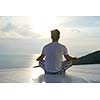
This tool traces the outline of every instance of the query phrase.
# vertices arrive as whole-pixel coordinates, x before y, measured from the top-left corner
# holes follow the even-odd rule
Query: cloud
[[[7,32],[0,31],[0,38],[8,38],[21,39],[25,39],[25,37],[13,31],[9,32],[11,33]]]
[[[76,27],[71,28],[73,27],[69,28],[71,27],[65,27],[63,26],[59,28],[60,32],[61,32],[61,36],[62,40],[71,39],[73,39],[81,37],[81,29]]]
[[[78,28],[85,27],[95,27],[100,26],[100,16],[71,16],[63,18],[66,19],[62,21],[61,25],[65,27],[71,27],[69,28],[74,27],[80,27]]]
[[[88,37],[93,37],[93,36],[95,37],[99,36],[100,26],[99,28],[99,23],[100,21],[98,21],[99,17],[75,17],[57,16],[59,17],[55,17],[55,19],[57,23],[58,24],[59,24],[57,28],[60,29],[60,30],[62,34],[61,34],[65,39],[68,38],[79,38],[87,36]],[[35,25],[34,21],[32,21],[32,17],[35,21],[34,17],[22,16],[13,16],[15,17],[11,16],[4,16],[0,17],[0,38],[7,38],[28,39],[37,38],[42,39],[46,39],[50,37],[48,34],[48,33],[44,35],[43,36],[44,32],[43,34],[35,33],[33,29],[31,28],[36,26]]]
[[[33,35],[34,37],[34,33],[32,31],[31,27],[31,23],[29,17],[13,17],[9,16],[7,17],[0,17],[0,38],[13,38],[17,39],[15,38],[19,39],[17,38],[22,39],[27,39],[32,38]]]
[[[89,38],[93,37],[96,38],[100,38],[100,25],[96,26],[94,24],[94,28],[93,26],[89,27],[91,26],[86,27],[88,26],[81,27],[77,27],[75,26],[71,27],[61,26],[60,28],[61,32],[63,35],[67,35],[67,39],[68,37],[73,38],[79,38],[77,37],[83,38],[81,37]]]

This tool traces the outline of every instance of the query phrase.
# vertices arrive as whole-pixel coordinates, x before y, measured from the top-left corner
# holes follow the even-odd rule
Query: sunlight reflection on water
[[[67,70],[65,75],[45,75],[43,69],[41,68],[32,68],[37,65],[38,65],[38,61],[37,63],[36,58],[40,55],[38,54],[34,54],[36,55],[31,55],[27,57],[25,56],[24,55],[25,59],[24,61],[26,61],[28,62],[29,61],[27,68],[21,67],[15,67],[14,64],[11,66],[14,66],[10,68],[6,66],[7,67],[3,69],[2,67],[0,70],[0,82],[7,83],[72,83],[70,82],[76,83],[80,83],[93,82],[97,83],[96,82],[100,83],[100,64],[94,65],[79,65],[73,66]],[[22,59],[21,57],[19,60]],[[28,61],[26,60],[29,59],[28,60]],[[20,64],[19,62],[18,64]]]

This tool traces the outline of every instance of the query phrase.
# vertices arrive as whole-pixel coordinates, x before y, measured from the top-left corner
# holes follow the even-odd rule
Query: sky
[[[54,29],[59,29],[61,33],[60,40],[59,42],[65,45],[68,49],[69,54],[77,56],[81,56],[100,49],[100,17],[98,16],[1,16],[0,19],[0,54],[37,54],[41,52],[44,45],[49,43],[51,42],[50,35],[50,31]]]

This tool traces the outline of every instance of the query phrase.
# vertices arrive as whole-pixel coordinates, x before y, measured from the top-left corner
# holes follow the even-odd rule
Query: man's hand
[[[73,57],[73,60],[76,60],[77,58],[78,57]]]

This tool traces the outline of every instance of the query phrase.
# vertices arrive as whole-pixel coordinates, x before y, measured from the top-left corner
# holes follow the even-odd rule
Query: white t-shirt
[[[50,43],[45,46],[44,47],[42,51],[42,54],[45,55],[45,66],[44,66],[46,71],[49,72],[57,72],[61,70],[62,64],[62,56],[67,54],[67,48],[63,45],[57,42],[53,42],[51,43]]]

